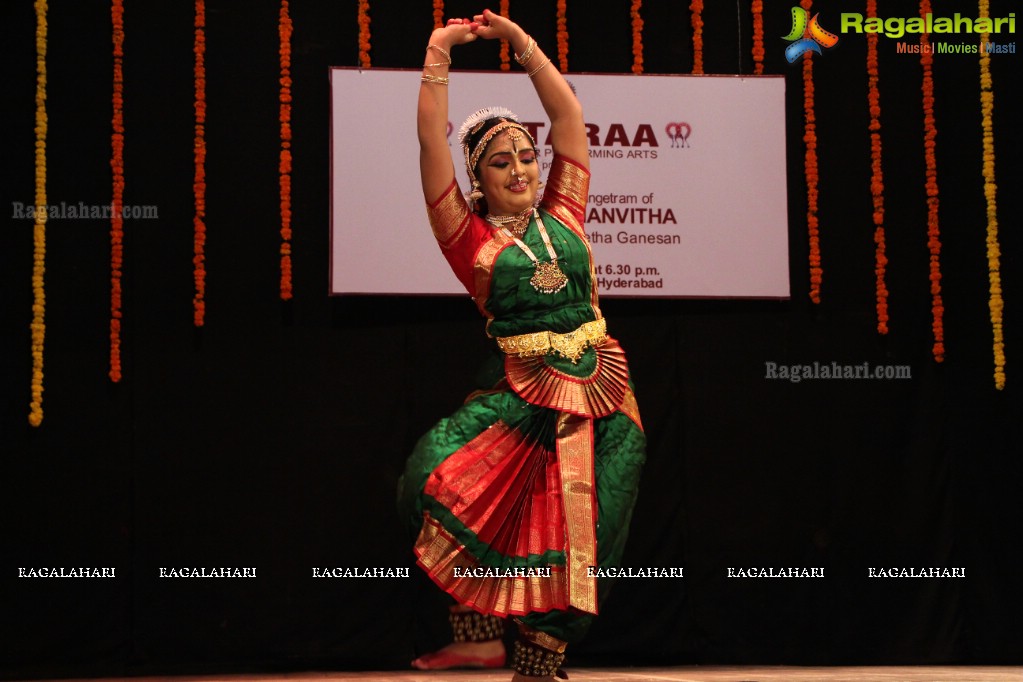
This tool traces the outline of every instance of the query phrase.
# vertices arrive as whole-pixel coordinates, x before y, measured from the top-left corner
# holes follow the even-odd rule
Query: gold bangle
[[[525,50],[524,50],[522,55],[515,54],[514,57],[517,62],[518,63],[523,66],[530,60],[537,46],[537,42],[530,36]]]
[[[427,74],[423,74],[421,78],[422,82],[439,84],[444,85],[448,85],[449,81],[448,77],[440,77]]]
[[[449,52],[443,48],[437,45],[429,44],[426,50],[434,49],[440,52],[447,60],[447,64],[452,64],[452,60],[451,56]]]
[[[450,62],[441,62],[437,63],[430,63],[424,64],[424,68],[429,67],[435,67],[450,66]]]
[[[549,64],[551,63],[551,59],[547,58],[544,62],[534,69],[527,74],[529,78],[533,78],[535,75]]]

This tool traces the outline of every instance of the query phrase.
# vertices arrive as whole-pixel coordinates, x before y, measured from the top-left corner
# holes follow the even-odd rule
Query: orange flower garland
[[[703,74],[703,45],[702,34],[703,22],[702,18],[703,0],[692,0],[690,7],[692,14],[691,20],[693,31],[693,74]]]
[[[989,307],[993,336],[994,374],[995,389],[1003,390],[1006,383],[1005,363],[1006,365],[1003,329],[1003,303],[1000,270],[1000,246],[998,238],[997,206],[996,201],[997,187],[995,176],[995,156],[993,122],[994,95],[990,66],[990,55],[981,48],[980,67],[983,143],[983,160],[984,192],[987,204],[987,236],[986,240],[989,275]],[[989,0],[980,0],[979,15],[983,19],[989,16]],[[989,33],[983,33],[980,40],[982,45],[989,41]]]
[[[501,70],[506,71],[510,71],[510,56],[509,41],[502,39],[500,42],[501,47],[500,48]],[[503,17],[509,17],[509,0],[501,0],[500,3],[499,14]]]
[[[363,68],[371,68],[370,51],[371,47],[370,38],[370,28],[369,5],[368,0],[359,0],[358,5],[359,41],[359,54],[360,66]]]
[[[123,0],[112,0],[113,53],[113,77],[112,156],[111,161],[112,175],[111,230],[111,308],[110,331],[110,362],[109,377],[115,383],[121,380],[120,344],[121,320],[121,288],[123,253],[123,192],[124,188],[123,157],[124,132],[123,121]]]
[[[818,185],[817,144],[815,121],[815,110],[812,55],[808,53],[803,56],[804,112],[804,141],[806,145],[804,168],[807,184],[807,220],[809,240],[809,274],[810,286],[809,297],[813,303],[819,304],[823,274],[820,249],[818,221]],[[812,0],[801,0],[800,6],[809,12]]]
[[[643,72],[643,51],[642,32],[644,24],[640,12],[642,4],[641,0],[633,0],[631,9],[633,48],[633,62],[632,69],[633,73],[640,74]]]
[[[193,261],[194,291],[193,305],[194,325],[198,327],[204,326],[205,304],[205,243],[206,239],[205,210],[206,185],[205,180],[205,159],[206,155],[205,130],[206,101],[205,94],[206,79],[204,62],[205,54],[205,0],[195,0],[194,39],[194,112],[195,116],[194,137],[194,175],[193,179],[194,209],[193,225],[194,229]]]
[[[288,0],[282,0],[279,15],[280,102],[279,111],[281,144],[279,164],[279,183],[281,226],[280,267],[281,272],[280,289],[280,299],[289,301],[292,297],[291,240],[292,236],[291,223],[291,174],[292,166],[291,143],[291,86],[292,82],[290,74],[291,58],[291,39],[293,28],[289,13]]]
[[[568,53],[569,49],[567,23],[567,11],[566,0],[558,0],[557,5],[557,47],[560,70],[564,73],[568,73]]]
[[[868,99],[870,118],[872,170],[871,191],[873,208],[874,240],[876,245],[875,258],[877,329],[879,334],[886,334],[888,330],[887,298],[888,292],[885,280],[886,264],[887,266],[884,220],[884,190],[882,165],[880,106],[878,78],[877,33],[867,33],[867,63],[869,92]],[[867,0],[866,13],[869,18],[876,18],[876,0]]]
[[[763,62],[765,54],[763,39],[764,35],[763,20],[763,0],[753,0],[751,7],[753,18],[753,42],[752,53],[754,64],[754,75],[762,75],[764,71],[764,66]]]
[[[47,217],[46,202],[46,148],[47,126],[46,99],[47,76],[46,63],[48,25],[46,0],[37,0],[34,4],[37,24],[36,33],[36,63],[37,77],[35,101],[35,173],[34,245],[32,282],[33,298],[31,332],[32,371],[29,422],[34,428],[40,426],[43,418],[42,400],[43,390],[43,364],[45,333],[45,289],[44,285],[46,228]]]
[[[444,24],[443,22],[444,10],[444,0],[433,0],[433,6],[434,28],[442,28]]]
[[[943,305],[941,293],[941,282],[940,259],[941,246],[939,224],[939,196],[935,152],[937,134],[934,113],[934,91],[932,67],[933,61],[928,33],[922,33],[920,38],[921,46],[921,64],[923,69],[922,94],[925,134],[925,151],[926,187],[928,214],[928,236],[930,289],[932,297],[932,330],[934,341],[932,348],[932,354],[936,362],[942,362],[944,358],[943,329]],[[924,19],[931,11],[930,0],[920,0],[920,14]]]

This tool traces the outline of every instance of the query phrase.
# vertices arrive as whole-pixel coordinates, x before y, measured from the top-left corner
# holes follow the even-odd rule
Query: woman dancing
[[[426,52],[418,105],[421,177],[430,223],[444,256],[477,305],[502,356],[490,384],[469,396],[462,407],[419,440],[399,484],[399,506],[417,535],[414,548],[420,567],[456,601],[449,616],[455,634],[453,643],[412,663],[419,669],[504,666],[503,624],[511,617],[519,630],[512,657],[513,680],[560,677],[566,646],[584,636],[611,584],[594,569],[619,565],[645,456],[645,441],[624,352],[609,334],[599,307],[592,255],[583,226],[589,181],[588,144],[581,104],[554,64],[518,24],[488,10],[472,19],[454,19],[432,33]],[[513,113],[503,108],[486,108],[470,116],[458,133],[471,186],[466,200],[457,183],[447,139],[449,73],[452,49],[479,39],[508,39],[549,118],[554,158],[540,202],[540,166],[536,141]]]

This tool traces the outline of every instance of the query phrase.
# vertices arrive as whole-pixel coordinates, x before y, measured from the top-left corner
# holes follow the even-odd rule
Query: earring
[[[470,206],[471,208],[475,208],[476,203],[484,197],[484,196],[480,188],[480,184],[478,180],[474,180],[472,183],[472,188],[469,194]]]

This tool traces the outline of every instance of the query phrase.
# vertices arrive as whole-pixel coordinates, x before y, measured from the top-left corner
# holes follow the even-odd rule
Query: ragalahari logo
[[[834,47],[838,42],[838,36],[822,28],[818,22],[819,14],[815,14],[811,20],[807,11],[801,7],[792,7],[792,29],[788,35],[784,36],[784,40],[793,41],[785,49],[786,58],[790,64],[803,57],[807,52],[812,51],[821,54],[821,47],[828,48]]]

